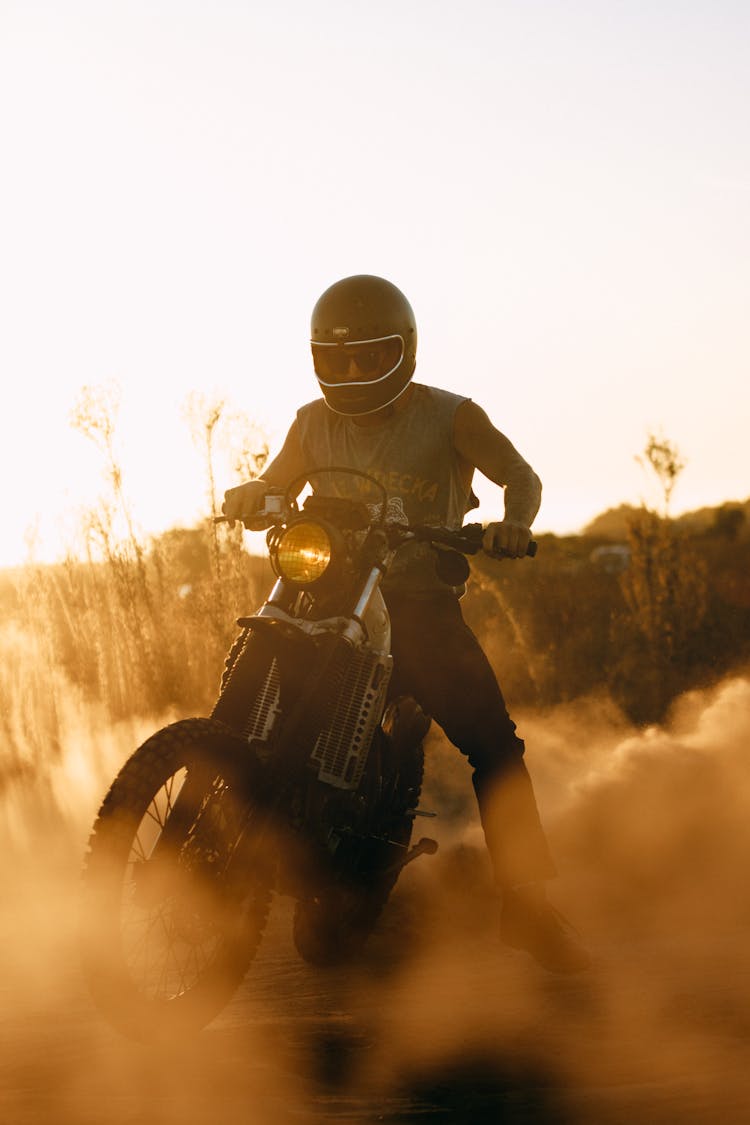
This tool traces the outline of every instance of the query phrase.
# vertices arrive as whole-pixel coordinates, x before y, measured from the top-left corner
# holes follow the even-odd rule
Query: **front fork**
[[[295,593],[279,578],[267,601],[254,617],[243,619],[242,624],[256,630],[249,638],[212,713],[212,718],[224,723],[240,734],[255,695],[260,689],[271,659],[276,655],[283,660],[283,650],[298,645],[301,651],[318,640],[314,674],[301,678],[296,699],[285,724],[284,743],[295,750],[293,763],[282,754],[284,774],[274,778],[274,767],[263,773],[264,805],[268,811],[278,805],[291,773],[304,764],[301,760],[310,750],[304,731],[310,727],[310,717],[321,710],[314,705],[327,667],[341,640],[358,645],[366,638],[373,650],[386,653],[390,650],[390,622],[380,588],[384,570],[374,564],[367,576],[350,617],[341,619],[342,627],[334,633],[325,623],[294,619],[287,613]],[[209,764],[196,763],[188,772],[185,782],[174,803],[147,862],[173,855],[181,849],[215,781],[216,773]],[[251,652],[256,645],[264,651]]]

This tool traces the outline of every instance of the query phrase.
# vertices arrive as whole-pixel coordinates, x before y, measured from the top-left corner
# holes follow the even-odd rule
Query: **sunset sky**
[[[0,566],[24,560],[29,529],[37,528],[37,555],[50,558],[72,539],[79,512],[104,490],[97,451],[68,425],[81,386],[117,381],[122,395],[118,434],[127,491],[139,524],[148,532],[195,520],[205,508],[203,471],[183,415],[188,394],[224,395],[279,444],[297,407],[317,394],[308,351],[309,313],[320,291],[342,275],[365,271],[389,277],[409,295],[420,328],[417,379],[463,392],[478,401],[540,473],[546,489],[536,529],[571,532],[608,506],[650,498],[647,479],[634,459],[652,430],[676,442],[687,463],[673,498],[676,511],[750,497],[750,5],[744,0],[462,0],[317,0],[0,0],[0,371],[5,398],[0,418],[0,472],[3,484]],[[492,487],[479,487],[485,519],[500,511]]]

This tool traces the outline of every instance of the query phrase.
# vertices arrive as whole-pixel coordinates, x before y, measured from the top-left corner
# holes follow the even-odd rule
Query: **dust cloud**
[[[605,697],[516,717],[560,871],[549,896],[579,929],[595,960],[591,971],[568,979],[551,976],[498,941],[499,902],[493,890],[465,763],[439,734],[430,734],[422,806],[439,814],[435,820],[417,820],[416,834],[435,835],[441,850],[407,867],[361,962],[346,969],[316,971],[299,960],[291,943],[289,903],[277,899],[258,958],[233,1001],[207,1029],[187,1042],[145,1047],[121,1039],[96,1012],[83,984],[77,958],[78,875],[90,823],[111,775],[156,723],[106,730],[99,717],[72,703],[63,746],[49,761],[8,782],[0,796],[3,890],[1,992],[0,1123],[190,1123],[378,1122],[594,1122],[745,1122],[750,1114],[750,898],[746,890],[750,855],[750,676],[738,675],[712,689],[682,697],[664,726],[635,730]]]

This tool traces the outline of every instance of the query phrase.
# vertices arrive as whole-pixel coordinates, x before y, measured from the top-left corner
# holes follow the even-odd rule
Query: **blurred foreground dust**
[[[260,954],[244,985],[224,1013],[193,1041],[155,1048],[131,1044],[110,1030],[93,1008],[78,973],[76,946],[78,875],[88,827],[107,781],[134,744],[132,730],[122,730],[94,755],[79,751],[57,762],[53,780],[6,787],[2,797],[2,964],[0,968],[0,1121],[3,1125],[147,1122],[168,1125],[307,1122],[535,1122],[744,1122],[750,1118],[750,903],[746,878],[750,863],[750,679],[737,676],[715,690],[683,697],[666,727],[635,732],[604,699],[518,717],[543,814],[561,870],[550,895],[582,932],[596,959],[590,973],[568,979],[551,977],[497,940],[498,906],[491,887],[464,761],[438,736],[430,736],[424,806],[439,812],[435,830],[442,849],[407,869],[361,964],[333,972],[314,971],[299,960],[291,943],[289,905],[277,900]]]

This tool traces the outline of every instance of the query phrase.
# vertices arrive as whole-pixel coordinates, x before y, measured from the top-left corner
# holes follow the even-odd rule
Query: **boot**
[[[539,883],[510,888],[503,892],[503,903],[500,926],[501,938],[508,946],[526,951],[541,965],[550,972],[567,974],[580,972],[590,967],[591,960],[578,935],[567,919],[548,902],[543,885]]]

